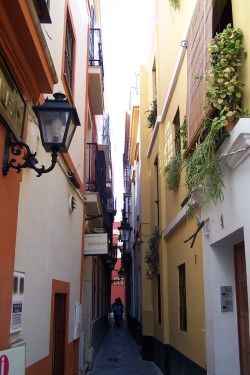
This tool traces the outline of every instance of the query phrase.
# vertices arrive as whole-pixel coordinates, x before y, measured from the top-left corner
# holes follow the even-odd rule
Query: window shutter
[[[205,99],[206,83],[203,78],[204,73],[209,67],[210,61],[209,63],[208,45],[212,38],[212,27],[213,5],[213,0],[199,0],[196,7],[192,21],[189,39],[188,43],[187,56],[188,71],[187,78],[188,80],[187,85],[188,89],[187,98],[187,115],[188,137],[189,147],[193,144],[197,138],[197,134],[204,120],[208,116],[211,111],[211,108],[204,108]]]

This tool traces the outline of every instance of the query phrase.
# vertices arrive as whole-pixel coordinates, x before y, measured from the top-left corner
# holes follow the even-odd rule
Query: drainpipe
[[[50,72],[52,76],[54,84],[58,83],[58,79],[56,71],[54,65],[48,46],[41,27],[40,22],[38,18],[36,10],[33,3],[33,0],[26,0],[31,16],[41,44],[42,46],[43,51],[49,67]]]

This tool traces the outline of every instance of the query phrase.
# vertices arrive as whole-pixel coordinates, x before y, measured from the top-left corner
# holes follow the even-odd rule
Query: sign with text
[[[91,234],[85,234],[84,247],[84,255],[99,255],[108,254],[108,240],[107,233],[95,233]]]
[[[21,301],[13,301],[12,304],[11,323],[11,333],[21,331],[22,329],[22,325],[23,307],[23,302]]]
[[[0,114],[15,136],[19,140],[21,140],[25,115],[26,108],[26,104],[19,90],[4,61],[0,55]]]
[[[4,351],[0,351],[0,375],[25,375],[25,347],[24,345],[19,347],[9,349]]]

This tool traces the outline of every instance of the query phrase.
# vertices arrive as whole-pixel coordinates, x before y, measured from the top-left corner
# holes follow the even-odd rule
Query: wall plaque
[[[3,119],[5,124],[9,127],[17,139],[20,140],[22,139],[22,135],[25,116],[26,108],[26,103],[19,90],[8,68],[1,55],[0,56],[0,114]]]

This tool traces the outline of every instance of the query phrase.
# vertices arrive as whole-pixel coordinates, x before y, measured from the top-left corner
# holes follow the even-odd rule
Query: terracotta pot
[[[232,119],[231,121],[228,121],[226,126],[226,130],[229,132],[231,132],[233,129],[235,125],[235,123]]]

